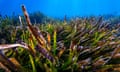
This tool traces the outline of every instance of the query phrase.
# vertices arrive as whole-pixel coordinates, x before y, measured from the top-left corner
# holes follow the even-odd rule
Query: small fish
[[[28,47],[24,45],[18,44],[7,44],[3,45],[0,45],[0,50],[2,50],[11,48],[18,47],[22,47],[26,49],[28,49]]]

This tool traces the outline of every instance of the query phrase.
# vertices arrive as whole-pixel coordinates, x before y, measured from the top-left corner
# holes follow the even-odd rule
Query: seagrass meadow
[[[120,32],[119,18],[114,20],[115,19],[109,20],[107,23],[102,17],[96,18],[98,17],[79,18],[67,21],[65,17],[64,21],[59,21],[51,19],[47,19],[47,22],[46,22],[39,20],[44,24],[31,24],[34,23],[29,20],[32,18],[30,18],[24,5],[22,5],[22,9],[24,16],[25,17],[19,17],[19,19],[20,23],[16,24],[17,22],[11,20],[13,19],[5,18],[0,18],[0,72],[69,72],[120,72],[120,41],[119,30]]]

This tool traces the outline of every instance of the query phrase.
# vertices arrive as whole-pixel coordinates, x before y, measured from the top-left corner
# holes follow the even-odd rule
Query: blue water
[[[12,15],[13,13],[13,11],[16,15],[18,14],[22,14],[21,8],[20,6],[24,3],[27,8],[28,12],[40,11],[45,14],[52,17],[64,17],[62,16],[66,15],[70,17],[75,16],[83,16],[96,15],[111,14],[120,14],[120,0],[0,0],[0,14],[5,15]]]

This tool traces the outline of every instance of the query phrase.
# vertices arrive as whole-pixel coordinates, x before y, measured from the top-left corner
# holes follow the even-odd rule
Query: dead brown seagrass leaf
[[[115,59],[120,58],[120,53],[118,53],[114,55],[113,58]]]
[[[16,66],[17,70],[17,71],[22,72],[24,72],[22,67],[18,61],[14,58],[9,58],[10,61]]]
[[[113,57],[118,53],[120,52],[120,47],[117,47],[117,49],[116,47],[112,53],[112,57]]]
[[[6,65],[12,70],[17,71],[17,69],[15,65],[3,54],[0,52],[0,62],[1,62],[5,65]]]
[[[55,60],[52,54],[51,54],[45,49],[40,47],[39,44],[38,44],[35,49],[38,51],[49,60],[52,62],[56,61]]]
[[[33,35],[40,45],[43,47],[44,44],[45,46],[45,40],[40,31],[40,30],[32,26],[30,20],[29,16],[26,9],[24,5],[22,5],[22,9],[25,17],[26,19],[26,21],[28,25],[28,30],[32,33],[30,34],[34,34]]]
[[[105,62],[102,58],[98,60],[92,65],[94,66],[97,67],[95,66],[103,65]]]
[[[26,9],[24,5],[22,5],[22,9],[25,17],[26,19],[27,25],[28,23],[28,28],[31,33],[35,38],[37,40],[38,44],[36,47],[36,51],[37,50],[41,53],[48,59],[52,62],[54,62],[54,59],[51,53],[46,49],[46,44],[47,46],[46,42],[47,42],[43,36],[41,32],[37,27],[33,27],[31,24],[29,16]]]
[[[11,72],[11,70],[9,70],[1,61],[0,64],[0,68],[4,70],[6,71],[4,72]]]
[[[65,48],[63,48],[59,51],[58,55],[59,59],[61,57],[65,50]]]

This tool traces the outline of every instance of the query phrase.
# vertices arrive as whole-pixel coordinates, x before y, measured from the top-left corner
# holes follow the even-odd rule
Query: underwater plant
[[[103,72],[118,71],[119,70],[120,62],[119,63],[120,57],[120,45],[119,36],[114,35],[119,32],[119,27],[115,29],[112,29],[108,28],[108,24],[103,22],[103,21],[102,17],[95,19],[97,18],[82,18],[74,20],[72,20],[69,22],[63,21],[65,22],[61,22],[50,24],[32,25],[28,14],[24,5],[22,5],[22,9],[27,23],[27,30],[21,29],[22,34],[20,34],[21,39],[19,38],[15,44],[8,44],[0,45],[0,71],[13,72],[11,71],[18,72],[40,72],[38,71],[47,72],[64,72],[68,71],[73,72]],[[6,54],[6,50],[12,50],[11,52],[7,53]],[[16,35],[14,38],[17,37]]]

